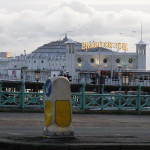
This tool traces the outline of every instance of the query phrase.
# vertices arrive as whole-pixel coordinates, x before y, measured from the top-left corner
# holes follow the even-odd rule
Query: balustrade
[[[83,82],[80,92],[76,93],[72,93],[72,107],[73,109],[86,110],[138,110],[136,111],[149,110],[150,108],[150,95],[144,95],[141,89],[141,85],[139,83],[136,90],[137,91],[128,91],[127,93],[123,91],[121,85],[118,90],[119,91],[109,93],[105,93],[104,89],[104,85],[101,85],[100,89],[100,93],[93,92],[89,92],[85,91],[86,87],[86,86]],[[44,93],[42,92],[25,92],[25,85],[23,80],[21,86],[21,91],[15,92],[3,91],[2,82],[0,82],[0,107],[17,107],[22,109],[25,108],[43,108]]]

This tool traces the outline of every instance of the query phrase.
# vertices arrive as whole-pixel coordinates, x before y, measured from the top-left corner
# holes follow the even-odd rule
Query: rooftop
[[[146,45],[148,44],[144,43],[141,39],[138,43],[135,44],[138,45]]]

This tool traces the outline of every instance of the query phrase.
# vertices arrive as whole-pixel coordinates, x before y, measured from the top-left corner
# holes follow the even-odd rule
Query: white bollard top
[[[50,77],[52,78],[48,78],[45,84],[45,99],[48,100],[53,100],[51,101],[58,100],[68,100],[68,97],[70,101],[71,97],[71,93],[70,86],[68,79],[67,79],[64,77]]]
[[[48,78],[45,84],[45,100],[44,104],[45,108],[44,107],[45,119],[45,126],[44,133],[45,135],[55,137],[74,136],[74,132],[71,124],[72,120],[72,114],[71,95],[71,91],[69,82],[67,78],[63,77],[50,77],[52,78]]]

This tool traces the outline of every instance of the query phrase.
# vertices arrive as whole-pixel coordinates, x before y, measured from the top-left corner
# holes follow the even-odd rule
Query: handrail
[[[139,84],[137,87],[136,93],[135,91],[134,94],[126,94],[121,92],[121,86],[119,89],[118,93],[105,93],[103,84],[101,87],[100,92],[101,93],[90,93],[85,91],[86,86],[83,82],[81,90],[79,93],[72,93],[72,108],[82,110],[82,111],[94,109],[95,110],[134,110],[138,111],[145,110],[150,110],[150,95],[142,95],[141,91],[141,87]],[[17,107],[22,109],[27,108],[42,108],[43,110],[44,105],[43,100],[44,102],[44,92],[25,92],[24,85],[24,81],[22,81],[22,86],[20,91],[16,92],[2,91],[1,82],[0,85],[0,107]]]

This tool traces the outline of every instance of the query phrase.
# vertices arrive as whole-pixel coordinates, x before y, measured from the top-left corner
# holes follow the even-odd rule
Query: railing
[[[14,92],[2,91],[2,85],[0,81],[0,107],[12,107],[25,108],[29,107],[34,108],[43,108],[43,103],[44,95],[43,91],[42,93],[36,92],[25,92],[25,87],[24,83],[25,84],[23,80],[22,80],[21,84],[21,88],[19,92]]]
[[[128,84],[130,86],[137,86],[137,84],[140,84],[142,86],[150,86],[150,80],[146,80],[134,79],[135,80],[130,80]],[[109,78],[105,79],[105,80],[104,84],[107,85],[122,85],[123,84],[121,79],[114,79]]]
[[[150,80],[146,80],[142,79],[144,80],[137,79],[133,79],[129,81],[128,85],[131,86],[137,86],[137,84],[140,84],[142,86],[150,86]],[[104,84],[107,85],[122,85],[123,83],[122,79],[120,78],[117,79],[113,78],[105,78],[104,80]],[[11,76],[0,76],[0,80],[6,80],[10,81],[8,80],[12,81],[10,80],[16,81],[20,81],[21,79],[22,78]],[[80,80],[76,78],[75,80],[73,77],[72,84],[80,84],[81,81]],[[33,79],[35,82],[35,79],[31,78],[27,79],[26,77],[25,81],[29,81],[33,82]],[[45,82],[47,78],[42,78],[41,77],[40,82],[44,83]],[[90,81],[90,78],[89,79]],[[98,79],[97,80],[98,82]]]
[[[72,107],[84,110],[123,110],[135,110],[139,111],[144,110],[150,110],[150,95],[141,95],[141,87],[139,84],[137,87],[137,91],[133,94],[128,95],[126,94],[122,94],[121,90],[121,86],[120,88],[118,92],[119,93],[109,94],[105,94],[104,91],[104,86],[102,87],[101,94],[93,93],[89,93],[85,92],[85,86],[83,83],[82,87],[82,91],[80,93],[76,94],[77,93],[72,94]]]
[[[0,76],[0,80],[11,80],[20,81],[21,79],[22,78],[11,76]]]
[[[85,89],[86,84],[82,84],[81,92],[77,93],[72,93],[72,107],[73,109],[86,110],[135,110],[139,111],[144,110],[150,110],[150,95],[142,95],[141,92],[141,86],[139,85],[137,86],[137,90],[133,93],[132,94],[128,94],[122,93],[121,89],[121,85],[118,92],[116,93],[112,93],[106,94],[104,91],[104,86],[102,86],[100,93],[102,94],[100,94],[92,92],[86,92]],[[0,81],[0,107],[11,107],[24,109],[25,108],[42,108],[43,110],[44,104],[44,94],[42,91],[41,93],[37,92],[25,92],[25,86],[24,81],[22,81],[21,88],[19,92],[14,92],[2,91],[2,85]]]
[[[38,108],[43,108],[43,93],[38,93],[34,92],[30,93],[14,92],[0,92],[0,107],[14,107],[23,108],[27,107]]]

